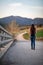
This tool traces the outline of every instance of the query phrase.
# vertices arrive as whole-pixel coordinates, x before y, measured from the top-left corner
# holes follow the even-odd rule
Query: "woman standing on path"
[[[31,39],[31,49],[34,49],[35,51],[35,36],[36,30],[34,25],[33,23],[30,29],[30,33],[31,37],[30,35]]]

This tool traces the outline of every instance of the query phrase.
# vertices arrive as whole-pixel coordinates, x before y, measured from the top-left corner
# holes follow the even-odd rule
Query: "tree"
[[[7,30],[13,34],[17,34],[15,33],[19,32],[19,25],[15,22],[17,21],[11,21],[7,26]]]

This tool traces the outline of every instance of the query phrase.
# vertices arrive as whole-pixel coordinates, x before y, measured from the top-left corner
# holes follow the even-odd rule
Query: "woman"
[[[31,41],[31,49],[35,49],[35,36],[36,30],[34,25],[33,23],[30,29]]]

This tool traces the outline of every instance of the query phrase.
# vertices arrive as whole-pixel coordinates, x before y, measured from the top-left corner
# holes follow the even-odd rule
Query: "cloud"
[[[33,6],[25,5],[25,8],[29,9],[27,8],[32,9],[43,9],[43,6]]]
[[[11,7],[15,7],[22,6],[22,3],[12,3],[8,5]]]
[[[8,7],[10,10],[11,11],[19,10],[17,9],[20,8],[24,5],[21,3],[11,3],[7,5],[9,6]]]
[[[39,9],[43,9],[43,5],[42,7],[38,6],[31,6],[28,8]]]
[[[11,9],[14,8],[12,9],[16,8],[21,7],[19,8],[26,9],[39,9],[43,10],[43,6],[31,6],[23,4],[19,2],[17,3],[10,3],[9,6]]]

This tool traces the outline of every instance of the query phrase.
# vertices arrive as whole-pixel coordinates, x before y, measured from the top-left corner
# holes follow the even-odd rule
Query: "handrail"
[[[1,30],[0,37],[0,60],[2,57],[11,45],[13,42],[13,35],[10,33],[0,25],[0,32]],[[3,50],[2,51],[2,49],[3,49]]]
[[[11,36],[13,35],[6,30],[0,25],[0,28],[5,32]]]
[[[1,37],[2,37],[13,38],[11,37],[13,36],[5,35],[1,33],[0,36]]]
[[[0,41],[0,45],[2,45],[6,44],[11,41],[13,41],[13,39],[10,39],[6,40]]]
[[[0,30],[4,32],[2,33],[0,33],[0,45],[6,44],[12,40],[13,40],[13,37],[11,33],[10,33],[6,30],[0,25]],[[5,34],[4,35],[4,33],[5,33]]]

